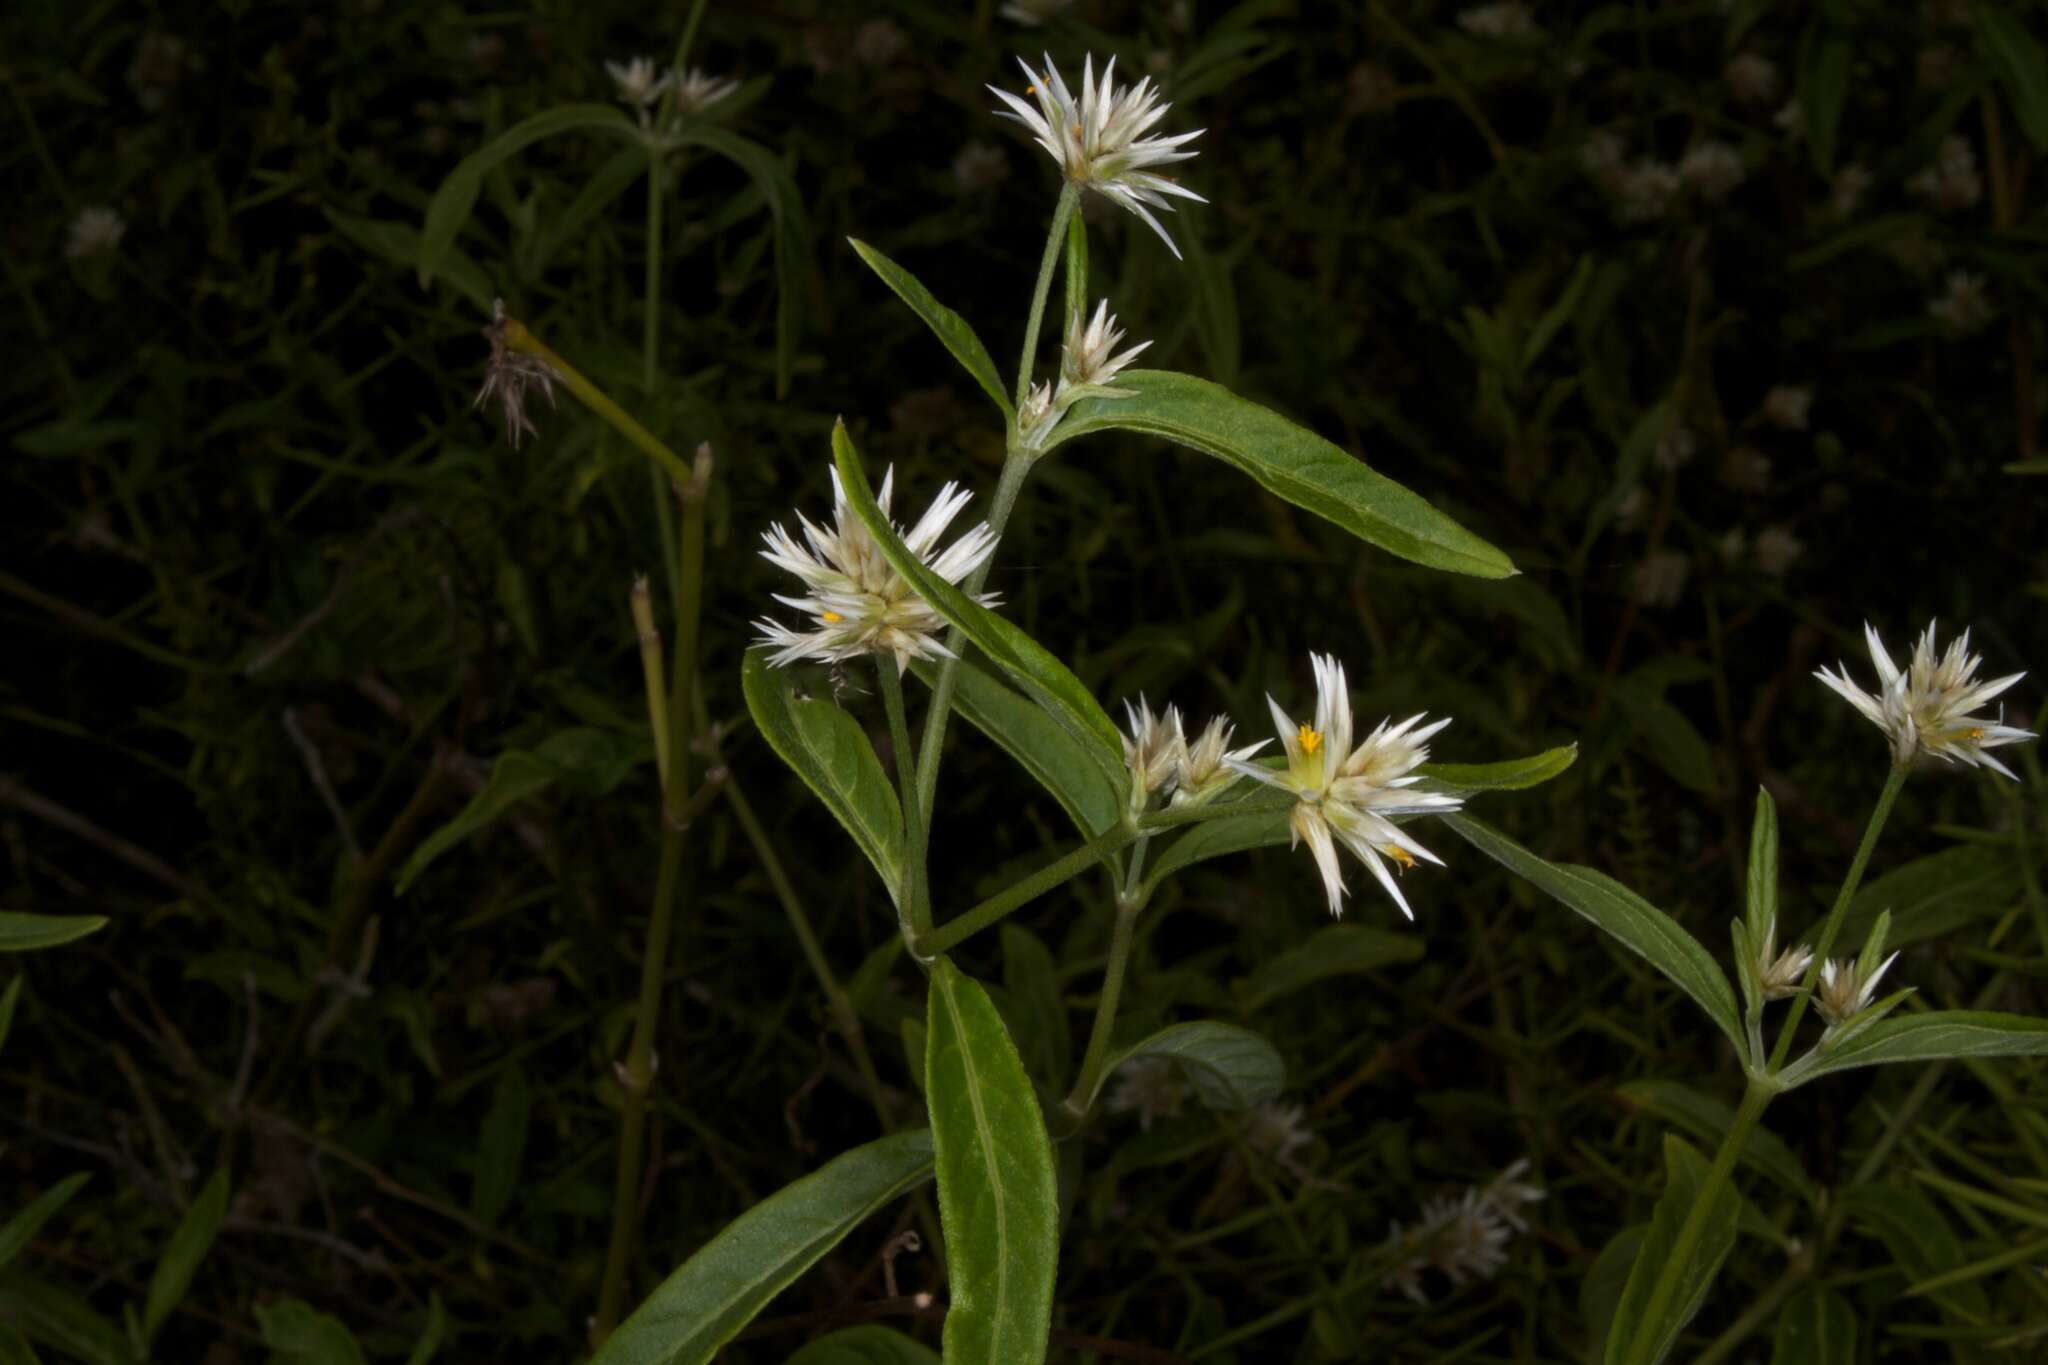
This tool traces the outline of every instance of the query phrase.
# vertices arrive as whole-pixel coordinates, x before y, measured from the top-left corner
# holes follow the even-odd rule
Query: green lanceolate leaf
[[[941,956],[934,962],[929,985],[926,1078],[951,1300],[942,1333],[946,1365],[1036,1365],[1045,1358],[1058,1250],[1056,1183],[1049,1141],[1030,1079],[986,991]]]
[[[127,1338],[104,1316],[73,1291],[17,1272],[0,1277],[0,1322],[11,1323],[30,1340],[90,1365],[131,1365],[134,1360]]]
[[[643,134],[621,111],[608,105],[586,104],[565,106],[537,114],[512,127],[459,163],[444,181],[429,205],[420,235],[418,265],[421,284],[429,283],[470,215],[487,173],[532,143],[563,132],[585,130],[606,132],[639,144]]]
[[[1603,1361],[1618,1304],[1649,1228],[1645,1223],[1625,1227],[1602,1249],[1580,1284],[1579,1299],[1581,1314],[1588,1330],[1586,1361]]]
[[[228,1209],[230,1189],[227,1169],[217,1169],[187,1210],[152,1275],[145,1303],[142,1329],[144,1345],[153,1340],[164,1323],[182,1300],[210,1249]]]
[[[871,1215],[932,1176],[932,1134],[919,1130],[885,1137],[848,1152],[750,1208],[668,1277],[599,1348],[590,1365],[705,1365],[778,1294]]]
[[[1656,1365],[1667,1357],[1680,1331],[1698,1311],[1711,1288],[1719,1266],[1735,1242],[1741,1199],[1725,1181],[1713,1192],[1703,1231],[1680,1263],[1676,1288],[1659,1303],[1653,1303],[1655,1286],[1676,1254],[1681,1227],[1705,1191],[1708,1165],[1684,1140],[1667,1134],[1664,1141],[1668,1183],[1657,1204],[1617,1307],[1607,1340],[1606,1365]]]
[[[1507,577],[1517,572],[1503,552],[1458,525],[1416,493],[1378,473],[1351,454],[1272,411],[1205,380],[1176,372],[1136,370],[1119,374],[1115,386],[1132,392],[1129,397],[1085,399],[1075,405],[1054,433],[1054,444],[1094,431],[1121,428],[1163,437],[1220,459],[1247,474],[1272,493],[1393,554],[1430,567],[1489,578]]]
[[[0,912],[0,952],[21,952],[39,950],[65,945],[94,933],[108,922],[105,916],[59,916],[13,912]]]
[[[1941,1208],[1921,1185],[1903,1182],[1881,1181],[1850,1188],[1840,1196],[1840,1206],[1854,1227],[1884,1243],[1898,1271],[1908,1285],[1939,1279],[1967,1265],[1965,1248]],[[1979,1321],[1990,1312],[1984,1285],[1965,1280],[1934,1292],[1934,1297],[1956,1313]]]
[[[36,1234],[46,1222],[64,1206],[90,1178],[90,1172],[80,1172],[67,1177],[40,1195],[4,1225],[0,1225],[0,1268],[4,1268]]]
[[[1464,814],[1448,814],[1440,819],[1469,843],[1570,908],[1639,955],[1690,995],[1735,1045],[1739,1057],[1748,1055],[1733,989],[1707,950],[1670,916],[1603,873],[1582,866],[1549,863],[1478,820]]]
[[[1085,218],[1081,212],[1073,212],[1068,219],[1062,276],[1064,289],[1066,325],[1069,332],[1085,325],[1089,309],[1089,258]]]
[[[1285,1064],[1276,1049],[1263,1037],[1249,1029],[1214,1021],[1198,1021],[1174,1025],[1112,1055],[1097,1084],[1096,1093],[1117,1068],[1138,1057],[1159,1057],[1178,1064],[1198,1099],[1211,1110],[1243,1111],[1275,1098],[1285,1086]],[[1091,1093],[1087,1101],[1092,1108],[1096,1095]]]
[[[477,1162],[471,1197],[471,1210],[479,1222],[494,1227],[503,1216],[518,1189],[533,1108],[532,1090],[522,1068],[515,1063],[500,1074],[482,1128],[476,1152]]]
[[[1773,938],[1777,920],[1777,873],[1779,838],[1777,815],[1774,802],[1768,791],[1760,787],[1758,792],[1747,873],[1747,926],[1752,944],[1760,945],[1765,938]]]
[[[255,1310],[264,1342],[275,1354],[274,1359],[296,1365],[365,1365],[364,1353],[348,1328],[335,1317],[318,1311],[301,1300],[284,1300]]]
[[[968,660],[958,665],[954,708],[1022,765],[1061,806],[1080,831],[1090,839],[1106,832],[1122,817],[1123,795],[1106,777],[1091,752],[1034,703]],[[913,671],[929,682],[937,671],[928,661],[913,662]]]
[[[1719,1146],[1735,1116],[1733,1108],[1680,1082],[1648,1079],[1622,1084],[1616,1092],[1625,1103],[1645,1110],[1675,1127],[1681,1128],[1703,1144]],[[1761,1126],[1751,1128],[1740,1157],[1742,1163],[1772,1179],[1792,1193],[1811,1202],[1817,1198],[1815,1187],[1789,1146]]]
[[[911,308],[1007,417],[1013,416],[1013,408],[991,355],[967,321],[938,300],[909,272],[866,243],[850,238],[849,242],[861,259]]]
[[[1816,30],[1809,34],[1803,49],[1798,95],[1813,165],[1821,176],[1831,175],[1850,76],[1852,49],[1848,35],[1823,16],[1815,16]]]
[[[1976,28],[1980,48],[1984,51],[2000,84],[2004,87],[2022,129],[2037,149],[2048,150],[2048,58],[2022,19],[2002,6],[1987,4],[1971,6],[1970,14]]]
[[[1263,799],[1265,792],[1256,792],[1242,803],[1253,808],[1241,814],[1223,814],[1190,827],[1164,847],[1145,876],[1145,893],[1147,897],[1166,877],[1196,863],[1237,852],[1291,842],[1289,815],[1292,802],[1283,805]],[[1237,802],[1219,805],[1218,810],[1226,811]]]
[[[854,839],[881,876],[892,898],[900,901],[904,886],[904,837],[901,813],[894,788],[859,723],[827,699],[798,699],[786,674],[768,663],[766,650],[749,650],[743,666],[743,688],[754,723],[773,749],[807,784]]]
[[[1972,1057],[2048,1055],[2048,1019],[1985,1011],[1937,1011],[1900,1018],[1883,1019],[1833,1048],[1788,1066],[1781,1076],[1791,1085],[1803,1084],[1819,1076],[1858,1067],[1881,1064]]]
[[[1781,1308],[1774,1333],[1771,1365],[1856,1365],[1857,1316],[1851,1304],[1840,1293],[1822,1286],[1808,1286],[1794,1295]]]
[[[1525,790],[1552,780],[1571,767],[1578,755],[1578,745],[1570,744],[1518,759],[1485,764],[1426,763],[1416,768],[1416,774],[1426,780],[1418,786],[1425,790],[1458,793]]]
[[[1336,924],[1319,929],[1300,945],[1277,956],[1234,984],[1243,1011],[1251,1012],[1280,997],[1301,991],[1329,977],[1371,971],[1391,965],[1419,960],[1425,949],[1421,938],[1356,925]]]
[[[356,246],[396,266],[415,266],[419,258],[419,231],[409,224],[339,214],[331,210],[324,211],[328,220]],[[438,273],[481,312],[489,311],[496,291],[488,274],[465,253],[452,248],[442,256]]]
[[[889,1328],[871,1324],[841,1330],[811,1342],[789,1358],[785,1365],[940,1365],[940,1357],[925,1346]]]
[[[17,973],[4,989],[0,991],[0,1049],[4,1049],[5,1044],[10,1032],[25,976]]]
[[[684,117],[676,119],[668,138],[676,146],[701,146],[735,163],[751,179],[767,205],[773,221],[773,248],[777,281],[777,396],[785,395],[789,388],[806,293],[806,230],[803,203],[795,181],[782,160],[765,147],[719,125],[699,119]]]
[[[553,734],[531,750],[509,750],[499,756],[485,785],[454,818],[423,841],[402,868],[395,887],[400,895],[438,858],[478,832],[496,823],[521,803],[559,784],[580,796],[608,795],[637,765],[651,758],[651,747],[644,741],[595,728],[574,727]]]
[[[0,1365],[41,1365],[41,1359],[25,1336],[12,1325],[0,1323]]]
[[[1126,781],[1120,732],[1093,696],[1065,664],[1024,632],[931,572],[905,545],[876,503],[858,454],[842,422],[833,429],[833,449],[845,496],[892,566],[919,595],[953,625],[961,629],[990,662],[1064,728],[1113,787]]]

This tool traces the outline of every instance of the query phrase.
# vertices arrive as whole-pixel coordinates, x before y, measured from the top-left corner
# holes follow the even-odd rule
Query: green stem
[[[1907,765],[1895,762],[1879,796],[1849,870],[1839,890],[1814,946],[1814,956],[1781,1024],[1768,1066],[1768,1072],[1774,1075],[1782,1068],[1792,1043],[1796,1027],[1804,1013],[1821,970],[1833,946],[1847,908],[1859,885],[1878,838],[1906,778]]]
[[[1052,278],[1064,246],[1067,223],[1078,205],[1079,187],[1070,182],[1064,185],[1056,207],[1043,255],[1028,317],[1015,385],[1014,403],[1021,410],[1028,395],[1035,366],[1035,356]]]
[[[901,673],[893,657],[877,654],[875,663],[884,700],[898,775],[905,830],[905,850],[910,884],[904,888],[907,932],[912,942],[931,931],[931,920],[924,813],[919,798],[918,771],[913,759],[901,682]]]
[[[1774,1094],[1769,1087],[1752,1081],[1666,1259],[1661,1267],[1635,1333],[1619,1359],[1626,1365],[1649,1365],[1665,1317],[1683,1281],[1688,1278],[1693,1253],[1704,1233],[1710,1212],[1723,1185],[1727,1183],[1748,1136]]]
[[[1126,823],[1119,825],[918,938],[911,944],[914,953],[928,960],[1003,919],[1017,909],[1090,868],[1140,835]]]
[[[674,68],[680,73],[685,67],[687,57],[707,4],[707,0],[695,0],[686,21],[679,39],[673,62]]]
[[[643,298],[642,390],[649,407],[653,409],[659,369],[660,308],[663,247],[663,215],[665,196],[664,153],[656,139],[649,139]],[[681,587],[678,575],[678,556],[675,519],[660,470],[650,464],[648,471],[661,555],[671,603],[680,610]]]
[[[1062,1106],[1075,1120],[1085,1116],[1100,1082],[1110,1035],[1120,1000],[1136,920],[1144,904],[1134,897],[1118,896],[1102,987],[1082,1065],[1073,1088]]]
[[[930,828],[935,800],[939,761],[966,639],[964,631],[955,626],[948,634],[948,656],[940,662],[927,709],[917,762],[917,810],[926,828]],[[998,537],[1002,535],[1031,462],[1013,453],[1003,467],[987,523]],[[963,591],[971,598],[979,593],[989,573],[992,555],[963,583]]]

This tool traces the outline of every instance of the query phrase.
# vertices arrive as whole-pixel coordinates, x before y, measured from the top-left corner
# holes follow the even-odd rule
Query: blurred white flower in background
[[[1186,1092],[1177,1064],[1166,1058],[1157,1056],[1138,1056],[1118,1067],[1105,1101],[1105,1108],[1112,1113],[1132,1113],[1138,1116],[1141,1129],[1148,1130],[1156,1119],[1180,1117]]]
[[[1756,108],[1767,107],[1776,101],[1782,83],[1777,67],[1768,59],[1752,52],[1742,52],[1729,61],[1722,72],[1731,93],[1740,104]]]
[[[1382,1287],[1397,1289],[1417,1304],[1430,1302],[1420,1283],[1423,1272],[1434,1269],[1446,1276],[1455,1287],[1472,1280],[1491,1278],[1507,1261],[1507,1248],[1515,1232],[1528,1230],[1520,1208],[1545,1198],[1544,1189],[1521,1178],[1530,1166],[1526,1158],[1517,1160],[1486,1187],[1470,1187],[1458,1196],[1440,1196],[1425,1203],[1416,1226],[1404,1231],[1398,1221],[1391,1222],[1389,1236],[1381,1246],[1393,1261],[1382,1280]]]
[[[1764,418],[1772,425],[1785,430],[1807,430],[1813,394],[1812,386],[1792,385],[1776,385],[1769,390],[1764,400],[1761,411]]]
[[[1982,184],[1973,147],[1965,137],[1953,134],[1944,138],[1935,161],[1906,180],[1906,190],[1926,201],[1930,207],[1939,212],[1954,212],[1974,206],[1981,197]]]
[[[1782,576],[1804,551],[1804,544],[1784,524],[1774,524],[1764,528],[1757,536],[1754,549],[1754,557],[1758,569],[1766,575],[1774,577]]]
[[[1709,201],[1720,201],[1745,179],[1746,171],[1739,152],[1727,142],[1710,140],[1697,143],[1685,153],[1678,164],[1678,173],[1681,179]]]
[[[1489,39],[1526,39],[1540,37],[1542,32],[1528,6],[1516,0],[1498,0],[1466,9],[1459,14],[1458,23],[1468,34]]]
[[[1837,218],[1848,218],[1853,216],[1860,204],[1863,196],[1873,182],[1872,174],[1859,163],[1851,163],[1837,172],[1831,181],[1829,208],[1830,213]]]
[[[1983,277],[1966,271],[1959,270],[1949,273],[1942,293],[1928,303],[1928,313],[1945,331],[1958,336],[1971,334],[1987,326],[1994,316],[1993,309],[1986,292],[1986,283]]]
[[[1636,566],[1631,595],[1636,602],[1644,606],[1662,608],[1674,606],[1681,597],[1690,569],[1690,560],[1684,553],[1666,549],[1649,555]]]
[[[64,251],[66,257],[73,260],[114,252],[118,247],[126,231],[126,221],[112,208],[96,205],[82,208],[69,223]]]

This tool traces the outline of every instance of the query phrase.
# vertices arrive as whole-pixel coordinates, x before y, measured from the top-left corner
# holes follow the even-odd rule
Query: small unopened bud
[[[708,440],[699,444],[694,456],[691,477],[685,482],[678,482],[676,486],[677,496],[686,504],[700,502],[707,494],[715,463],[713,449]]]

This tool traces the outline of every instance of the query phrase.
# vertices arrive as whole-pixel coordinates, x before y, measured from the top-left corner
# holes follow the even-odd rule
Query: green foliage
[[[1635,1257],[1608,1331],[1605,1358],[1609,1365],[1656,1365],[1670,1354],[1682,1329],[1698,1313],[1713,1286],[1718,1267],[1736,1243],[1739,1197],[1724,1184],[1707,1190],[1708,1164],[1683,1140],[1667,1135],[1664,1140],[1666,1183]],[[1703,1205],[1696,1227],[1692,1224],[1696,1205]],[[1666,1290],[1664,1276],[1674,1268],[1676,1273]]]

